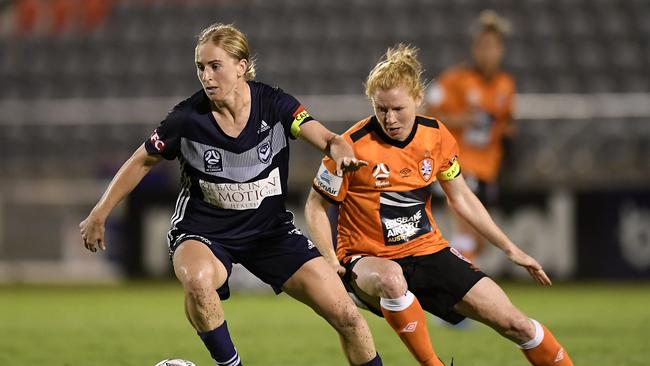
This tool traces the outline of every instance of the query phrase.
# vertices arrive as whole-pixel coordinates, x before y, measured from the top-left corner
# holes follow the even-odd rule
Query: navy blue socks
[[[228,330],[226,321],[224,320],[223,324],[213,330],[203,333],[198,331],[197,333],[203,342],[218,366],[242,366],[240,358],[232,341]],[[368,363],[367,365],[376,365],[374,364]]]
[[[381,359],[379,355],[379,353],[377,353],[375,358],[359,366],[382,366],[383,364]]]

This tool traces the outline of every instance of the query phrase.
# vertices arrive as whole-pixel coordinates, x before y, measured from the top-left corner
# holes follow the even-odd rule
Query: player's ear
[[[248,66],[248,62],[250,62],[246,59],[240,59],[237,66],[237,76],[240,77],[244,76],[246,73]]]
[[[415,104],[416,109],[417,109],[422,105],[424,98],[424,94],[421,90],[421,92],[419,92],[417,96],[414,98]]]

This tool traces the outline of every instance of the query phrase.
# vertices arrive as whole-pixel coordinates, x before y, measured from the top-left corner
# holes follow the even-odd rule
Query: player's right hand
[[[96,217],[91,213],[88,217],[79,224],[80,231],[82,240],[85,248],[93,252],[96,252],[98,248],[103,251],[105,250],[104,236],[105,230],[104,220],[102,220]]]
[[[509,259],[515,263],[525,268],[533,279],[534,279],[539,283],[543,285],[552,285],[552,282],[539,263],[532,257],[520,250],[517,250],[509,255]]]

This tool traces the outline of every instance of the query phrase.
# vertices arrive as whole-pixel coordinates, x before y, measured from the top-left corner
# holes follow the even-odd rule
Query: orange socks
[[[402,341],[421,365],[428,366],[444,366],[437,356],[431,344],[426,323],[426,316],[419,302],[411,292],[409,290],[404,296],[394,299],[380,298],[381,310],[386,320],[399,336]]]
[[[535,327],[536,334],[534,338],[527,342],[519,346],[530,363],[535,366],[573,366],[573,363],[563,348],[548,329],[535,320],[531,319]]]

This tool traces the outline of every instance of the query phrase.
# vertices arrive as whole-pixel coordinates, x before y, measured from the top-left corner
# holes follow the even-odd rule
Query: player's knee
[[[510,338],[514,339],[519,342],[525,342],[535,337],[535,328],[527,317],[520,313],[518,314],[504,319],[501,325],[506,336]]]
[[[355,329],[363,325],[364,320],[357,309],[352,302],[347,302],[338,304],[333,311],[329,320],[336,329],[345,332],[346,329]]]
[[[189,296],[199,301],[206,293],[214,292],[216,288],[214,281],[215,274],[214,269],[209,266],[192,265],[194,266],[189,266],[182,271],[182,275],[179,275],[178,277],[183,286],[185,293]]]
[[[378,274],[377,283],[378,291],[381,297],[390,298],[396,298],[404,295],[407,290],[407,284],[400,266],[396,263],[390,262],[391,264],[387,266]]]

